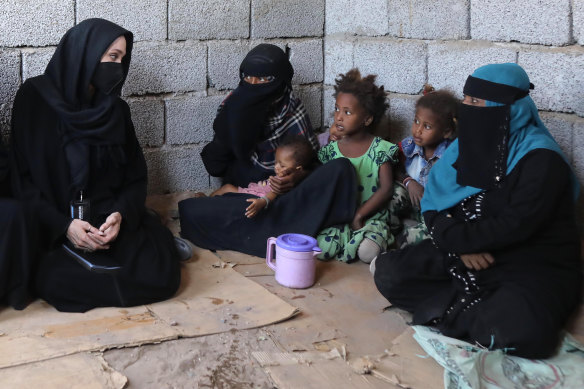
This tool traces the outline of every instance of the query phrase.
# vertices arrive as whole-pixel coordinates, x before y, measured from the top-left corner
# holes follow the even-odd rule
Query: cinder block
[[[323,124],[323,130],[328,129],[334,122],[334,111],[335,99],[333,95],[334,93],[334,87],[326,85],[323,88],[323,108],[322,112]]]
[[[322,124],[322,90],[321,86],[294,86],[294,94],[302,101],[306,108],[313,128],[317,132],[321,128]]]
[[[164,115],[164,104],[161,100],[149,98],[147,99],[142,98],[138,99],[132,98],[127,100],[131,113],[138,140],[142,146],[161,146],[164,142],[164,128],[165,124]]]
[[[415,114],[415,106],[416,102],[420,96],[418,95],[390,94],[389,99],[390,108],[389,109],[389,115],[390,129],[388,137],[392,142],[397,143],[406,137],[411,135],[411,127]]]
[[[0,50],[0,106],[8,105],[11,106],[17,91],[20,85],[20,53],[15,50]]]
[[[0,4],[0,14],[2,18],[0,22],[0,46],[44,46],[57,44],[65,32],[74,25],[75,0],[2,0]]]
[[[328,37],[324,41],[324,81],[326,84],[333,85],[335,84],[335,78],[340,74],[345,73],[349,70],[354,67],[353,60],[353,54],[354,44],[353,39],[336,39]]]
[[[217,110],[221,102],[225,99],[226,95],[217,95],[215,96],[187,97],[171,99],[166,100],[167,124],[167,144],[175,145],[196,143],[204,145],[212,140],[213,136],[213,122],[216,116]]]
[[[127,80],[123,91],[124,95],[138,95],[147,93],[180,92],[204,90],[207,85],[206,76],[207,64],[206,45],[198,43],[187,42],[168,44],[155,44],[148,42],[140,42],[135,45],[132,55],[132,62]]]
[[[580,45],[584,45],[584,1],[572,1],[572,26],[574,38]]]
[[[148,194],[157,194],[191,190],[204,190],[209,187],[210,180],[200,157],[202,146],[185,146],[186,147],[150,150],[146,150],[145,155],[148,166]]]
[[[349,0],[335,0],[326,2],[325,17],[325,35],[329,35],[337,33],[346,33],[354,35],[380,36],[388,33],[388,0],[377,0],[361,1],[357,2]]]
[[[251,38],[295,37],[316,36],[323,36],[324,24],[325,0],[301,0],[291,1],[269,0],[253,0],[251,7]]]
[[[97,17],[106,19],[118,24],[133,33],[135,41],[150,40],[162,40],[166,39],[167,33],[167,0],[142,0],[138,1],[118,0],[77,0],[77,18],[78,22],[89,18],[93,18]]]
[[[470,0],[443,0],[439,1],[417,0],[393,0],[389,2],[389,35],[408,38],[431,39],[467,39],[470,34],[469,28],[470,6]]]
[[[313,40],[291,41],[286,44],[290,49],[290,61],[294,68],[294,76],[292,82],[296,84],[303,84],[323,81],[323,43],[322,39],[317,39]]]
[[[428,45],[428,82],[433,85],[436,89],[444,88],[449,89],[454,92],[457,96],[462,97],[462,92],[464,84],[468,76],[476,69],[481,66],[492,63],[516,62],[516,54],[515,49],[498,44],[493,44],[485,42],[476,42],[465,41],[461,42],[433,42]],[[419,85],[417,93],[422,89],[423,85]]]
[[[564,114],[548,112],[540,112],[540,117],[547,128],[561,148],[570,162],[572,159],[572,148],[574,141],[574,127],[575,121],[580,120],[576,115]]]
[[[565,45],[570,43],[570,0],[540,0],[536,2],[509,0],[483,0],[472,2],[471,11],[471,33],[472,39],[483,39],[493,41],[516,41],[526,43],[553,45]]]
[[[580,46],[568,48],[541,48],[519,52],[518,62],[526,71],[535,87],[531,95],[539,109],[566,112],[575,112],[580,116],[584,116],[584,100],[582,96],[582,85],[584,85],[584,49]]]
[[[371,38],[356,42],[354,52],[354,65],[359,68],[363,75],[372,74],[378,74],[377,83],[384,86],[387,91],[402,93],[416,93],[420,91],[426,80],[426,44],[420,41]]]
[[[250,0],[234,0],[226,1],[204,0],[168,0],[168,31],[169,39],[174,40],[197,39],[233,39],[249,37]]]
[[[242,61],[251,48],[256,46],[259,42],[251,43],[248,41],[208,41],[208,50],[209,82],[209,86],[220,90],[231,89],[235,89],[239,83],[239,68]]]
[[[22,55],[23,67],[22,77],[24,81],[29,78],[34,77],[38,75],[43,74],[48,64],[54,53],[55,49],[53,46],[48,48],[37,49],[33,51],[23,51]]]

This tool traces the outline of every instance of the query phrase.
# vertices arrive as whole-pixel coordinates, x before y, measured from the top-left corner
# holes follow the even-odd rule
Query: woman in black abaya
[[[285,137],[292,135],[303,135],[310,141],[314,149],[318,149],[318,141],[314,134],[306,109],[303,104],[292,92],[291,83],[294,71],[286,53],[277,46],[263,43],[253,48],[242,61],[239,71],[240,81],[238,87],[223,101],[213,124],[214,136],[213,141],[206,145],[201,155],[204,164],[210,176],[223,177],[224,183],[245,187],[251,182],[257,182],[266,179],[273,174],[275,161],[275,150]]]
[[[468,77],[464,89],[465,98],[459,110],[459,137],[447,150],[431,171],[421,204],[425,221],[432,238],[410,247],[381,254],[377,259],[374,279],[379,291],[395,306],[413,312],[413,323],[436,326],[443,334],[498,349],[526,358],[547,358],[555,352],[563,326],[581,299],[582,276],[579,239],[575,221],[574,202],[578,192],[578,184],[564,155],[541,121],[536,107],[529,94],[531,84],[525,71],[516,63],[484,65]]]
[[[0,140],[0,216],[0,262],[0,305],[7,304],[16,309],[24,309],[29,301],[30,280],[33,269],[34,257],[33,252],[36,245],[33,234],[29,229],[30,223],[21,202],[8,198],[10,194],[8,154]]]
[[[260,44],[249,52],[240,66],[240,82],[238,88],[224,101],[214,122],[215,138],[204,149],[201,155],[208,172],[214,176],[223,176],[225,182],[244,187],[250,183],[270,178],[270,188],[281,196],[252,219],[245,217],[245,210],[249,204],[246,200],[254,196],[243,194],[228,194],[216,197],[187,199],[179,203],[181,235],[201,247],[211,249],[229,249],[259,256],[265,255],[266,238],[286,233],[301,233],[314,236],[323,228],[351,221],[355,211],[357,187],[354,168],[348,160],[337,160],[319,167],[300,183],[294,181],[294,175],[279,177],[274,176],[274,153],[279,143],[288,135],[304,135],[317,148],[318,142],[314,135],[304,105],[291,94],[291,82],[294,71],[285,52],[276,46],[269,44]]]
[[[36,293],[61,311],[82,311],[101,306],[137,305],[166,299],[174,294],[180,283],[179,259],[172,235],[156,218],[145,211],[146,182],[147,172],[143,154],[136,138],[128,106],[119,96],[129,68],[133,41],[133,35],[119,26],[102,19],[88,19],[69,30],[63,37],[43,75],[27,80],[20,89],[15,99],[12,118],[12,134],[15,165],[13,173],[14,192],[20,199],[29,203],[39,221],[40,247],[43,251],[36,279]],[[116,283],[111,275],[90,272],[75,261],[62,246],[63,242],[81,255],[105,257],[121,267]],[[70,203],[77,200],[89,201],[84,216],[72,215]]]

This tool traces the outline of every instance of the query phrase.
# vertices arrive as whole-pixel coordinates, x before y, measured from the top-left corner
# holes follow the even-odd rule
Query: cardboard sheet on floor
[[[216,253],[223,261],[233,263],[240,265],[265,264],[265,258],[254,256],[247,254],[235,251],[227,250],[221,250],[216,252]]]
[[[24,365],[7,369],[3,369],[0,373],[0,387],[4,389],[31,388],[58,389],[66,388],[73,389],[121,389],[127,384],[127,378],[110,367],[101,355],[86,353],[79,353],[74,355]]]
[[[152,305],[129,308],[102,308],[83,313],[60,313],[43,301],[38,300],[21,312],[6,308],[0,311],[0,368],[49,359],[80,352],[152,343],[183,337],[200,336],[237,329],[254,328],[281,321],[293,316],[298,312],[296,308],[277,297],[259,285],[239,274],[229,267],[216,269],[213,265],[218,257],[208,250],[196,249],[195,259],[185,264],[180,290],[173,299]]]
[[[410,327],[394,340],[392,344],[389,348],[390,355],[374,362],[376,366],[374,370],[374,376],[397,379],[404,387],[426,389],[439,389],[443,388],[443,375],[444,369],[422,349],[413,337],[414,330]]]

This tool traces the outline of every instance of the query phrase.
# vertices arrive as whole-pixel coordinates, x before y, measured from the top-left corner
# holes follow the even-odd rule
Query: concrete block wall
[[[133,31],[136,40],[132,66],[123,94],[130,106],[139,139],[144,148],[150,170],[150,193],[214,187],[218,183],[206,175],[198,154],[203,145],[212,137],[212,123],[217,107],[230,90],[237,86],[239,64],[250,48],[264,41],[290,48],[292,62],[295,68],[294,89],[306,105],[315,128],[326,127],[332,122],[334,77],[356,66],[366,73],[374,73],[390,93],[389,121],[379,131],[394,141],[408,135],[416,99],[426,81],[438,88],[450,88],[460,96],[464,80],[475,67],[492,62],[517,62],[526,68],[536,86],[532,95],[542,113],[542,117],[576,168],[580,180],[584,182],[584,47],[584,2],[579,0],[354,0],[233,0],[222,2],[206,0],[7,0],[0,2],[0,13],[5,16],[0,23],[0,132],[8,134],[12,101],[19,86],[28,78],[42,73],[62,35],[72,26],[89,17],[105,17]]]
[[[357,66],[364,74],[374,73],[389,92],[389,118],[377,131],[396,142],[409,134],[415,103],[425,83],[430,83],[437,88],[448,88],[462,98],[462,88],[467,77],[475,68],[492,62],[516,62],[525,68],[536,88],[530,93],[541,112],[541,117],[574,167],[580,183],[584,183],[584,25],[584,0],[446,0],[442,1],[420,0],[327,0],[325,14],[323,123],[325,127],[332,123],[333,88],[335,76]],[[579,219],[584,221],[584,197],[580,197]]]
[[[117,23],[134,33],[135,41],[131,67],[122,95],[129,104],[139,140],[144,149],[149,169],[149,193],[154,194],[192,189],[201,190],[217,187],[220,182],[207,176],[199,155],[203,146],[212,139],[212,124],[219,104],[238,83],[239,64],[251,47],[263,42],[269,42],[290,50],[291,60],[295,68],[294,90],[304,101],[315,127],[320,129],[322,120],[322,91],[324,58],[323,51],[325,0],[232,0],[226,1],[196,0],[7,0],[0,2],[0,13],[4,16],[0,24],[0,130],[4,138],[8,138],[12,101],[22,82],[43,72],[63,34],[77,23],[88,18],[101,17]]]
[[[416,100],[425,83],[430,83],[437,88],[448,88],[461,97],[465,79],[476,67],[495,62],[516,62],[525,68],[536,88],[531,94],[542,114],[542,118],[576,169],[580,182],[584,182],[584,88],[584,2],[579,0],[447,0],[443,1],[417,0],[358,0],[350,2],[343,0],[327,0],[325,11],[323,123],[326,127],[332,122],[333,88],[335,76],[357,66],[365,74],[374,73],[389,92],[389,125],[378,130],[396,142],[408,134]]]

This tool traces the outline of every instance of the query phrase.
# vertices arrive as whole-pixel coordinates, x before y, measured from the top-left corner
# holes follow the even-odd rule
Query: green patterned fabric
[[[336,257],[339,261],[349,262],[357,259],[357,251],[362,241],[366,238],[375,241],[383,251],[394,242],[394,238],[388,225],[390,217],[389,207],[384,207],[367,219],[362,228],[355,231],[351,230],[350,225],[346,225],[326,228],[319,233],[317,237],[319,247],[323,250],[318,259],[328,260]],[[384,162],[396,163],[398,147],[394,144],[375,136],[366,154],[356,158],[348,158],[356,169],[359,184],[358,189],[360,196],[359,204],[366,202],[376,191],[379,185],[379,168]],[[346,158],[339,150],[337,142],[331,142],[319,151],[319,158],[322,164],[338,158]]]
[[[430,237],[429,233],[425,224],[420,210],[413,207],[407,189],[400,183],[394,181],[394,193],[391,201],[389,205],[390,217],[390,224],[391,230],[396,238],[397,248],[403,248],[410,245],[414,245]]]

